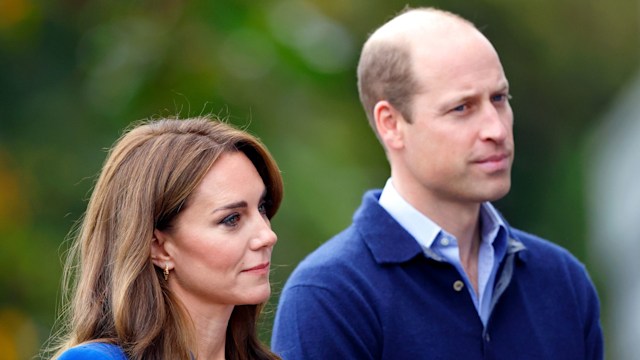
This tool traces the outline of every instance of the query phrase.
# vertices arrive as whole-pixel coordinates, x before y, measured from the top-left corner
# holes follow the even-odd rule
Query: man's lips
[[[505,153],[498,153],[483,157],[477,159],[473,161],[477,163],[489,162],[493,162],[500,161],[509,157],[509,153],[503,152]]]
[[[502,153],[494,154],[474,160],[473,163],[479,166],[486,171],[491,172],[495,172],[505,170],[509,168],[510,162],[510,153]]]

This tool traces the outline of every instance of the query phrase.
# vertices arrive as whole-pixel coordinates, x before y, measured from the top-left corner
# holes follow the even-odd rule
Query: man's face
[[[509,191],[511,167],[514,156],[514,145],[512,129],[513,115],[509,102],[508,83],[497,55],[487,40],[478,33],[468,31],[449,40],[446,35],[435,41],[435,46],[419,46],[420,39],[413,46],[413,70],[420,88],[412,100],[411,123],[402,123],[404,148],[401,154],[412,192],[419,191],[429,200],[462,203],[475,203],[499,199]]]

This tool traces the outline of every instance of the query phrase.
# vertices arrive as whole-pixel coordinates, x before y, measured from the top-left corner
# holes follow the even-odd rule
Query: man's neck
[[[480,215],[481,203],[464,203],[444,200],[420,189],[410,189],[394,182],[394,186],[400,195],[410,204],[416,209],[426,216],[448,233],[452,235],[457,239],[460,259],[462,266],[477,293],[477,267],[480,244],[481,240],[480,229]]]
[[[417,210],[430,219],[444,230],[457,238],[460,247],[467,253],[472,252],[474,242],[479,243],[479,224],[481,203],[474,203],[470,202],[464,203],[451,200],[446,200],[441,197],[434,196],[428,192],[421,189],[411,189],[395,182],[394,186],[401,197]]]

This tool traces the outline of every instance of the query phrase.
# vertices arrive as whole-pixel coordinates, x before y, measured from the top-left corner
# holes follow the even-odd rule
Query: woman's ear
[[[375,105],[373,113],[377,132],[386,149],[398,149],[404,147],[402,127],[406,121],[402,116],[402,114],[398,111],[386,100],[382,100]]]
[[[151,259],[154,265],[162,269],[166,268],[173,269],[174,266],[172,258],[167,250],[167,234],[157,229],[154,229],[153,234],[151,246]]]

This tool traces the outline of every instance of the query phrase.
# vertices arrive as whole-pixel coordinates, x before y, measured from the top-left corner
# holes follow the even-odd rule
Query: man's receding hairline
[[[423,25],[430,25],[431,29],[435,30],[437,26],[448,25],[470,27],[477,30],[476,26],[470,21],[454,13],[431,7],[423,7],[421,8],[415,8],[404,10],[393,18],[382,25],[371,34],[365,44],[365,46],[369,43],[381,41],[399,41],[408,42],[412,41],[412,32],[419,24]],[[431,23],[425,23],[425,19],[431,21]]]

